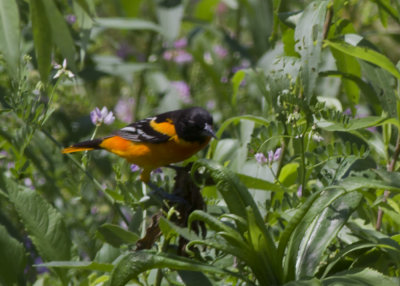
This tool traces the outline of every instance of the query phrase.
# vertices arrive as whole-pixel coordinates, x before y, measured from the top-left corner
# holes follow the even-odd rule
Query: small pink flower
[[[254,157],[255,157],[256,161],[260,164],[262,164],[267,163],[267,159],[263,153],[256,153]]]
[[[135,164],[131,164],[130,166],[131,172],[136,172],[140,170],[140,167],[139,166]]]
[[[300,185],[297,190],[297,195],[300,199],[302,197],[302,193],[303,189],[302,185]]]
[[[94,125],[98,125],[98,126],[104,123],[107,125],[109,125],[113,123],[115,119],[114,115],[113,115],[112,111],[109,112],[107,108],[108,107],[103,107],[100,111],[100,109],[96,107],[90,114],[91,120]]]

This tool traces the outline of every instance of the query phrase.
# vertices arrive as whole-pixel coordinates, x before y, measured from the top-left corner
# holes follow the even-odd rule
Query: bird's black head
[[[198,107],[191,107],[193,108],[184,109],[180,111],[174,121],[177,133],[179,137],[187,141],[204,143],[209,137],[216,137],[214,132],[212,128],[213,122],[212,117],[209,112],[202,108]]]

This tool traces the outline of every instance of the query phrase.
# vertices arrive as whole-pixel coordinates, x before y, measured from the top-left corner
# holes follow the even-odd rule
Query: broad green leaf
[[[285,187],[278,184],[273,183],[257,178],[249,176],[242,174],[237,174],[241,182],[245,184],[247,188],[263,190],[277,192],[289,192],[292,190],[285,188]]]
[[[400,187],[398,184],[391,182],[390,183],[383,181],[369,178],[354,176],[350,177],[348,177],[344,179],[339,182],[338,187],[340,187],[347,191],[352,191],[361,189],[365,188],[374,189],[378,189],[385,190],[385,189],[396,192],[400,192]]]
[[[196,286],[211,286],[213,285],[209,279],[204,274],[200,272],[190,271],[186,271],[180,270],[182,271],[178,271],[179,276],[185,284],[185,285]]]
[[[45,0],[41,0],[45,9],[46,10],[41,11],[41,15],[46,14],[50,26],[53,43],[57,46],[61,53],[63,58],[67,60],[68,68],[76,73],[75,56],[75,44],[65,20],[63,16],[57,7],[54,1]],[[50,43],[45,43],[48,45]]]
[[[162,33],[166,40],[170,43],[176,39],[180,33],[181,23],[183,16],[184,10],[184,6],[182,3],[172,7],[164,7],[161,5],[157,5],[157,12],[158,20],[162,30]]]
[[[254,51],[259,57],[270,47],[269,38],[272,34],[274,22],[273,23],[274,15],[273,1],[271,0],[257,1],[259,0],[246,0],[248,1],[243,1],[246,14],[247,14],[247,19],[249,23],[249,27],[251,32],[254,44]]]
[[[354,46],[344,42],[336,42],[325,40],[324,43],[332,48],[349,55],[366,61],[374,64],[384,69],[390,73],[398,79],[400,79],[400,73],[397,69],[395,65],[384,55],[371,49],[366,47]]]
[[[303,204],[289,223],[289,224],[282,235],[280,240],[279,249],[280,257],[282,257],[286,247],[286,255],[284,261],[284,277],[285,281],[290,281],[296,279],[296,273],[298,265],[296,263],[298,259],[299,251],[306,233],[313,224],[316,217],[320,215],[323,210],[331,205],[334,201],[345,193],[343,190],[335,189],[330,190],[326,190],[322,192],[315,193],[307,199],[306,203]],[[289,236],[291,238],[287,240]]]
[[[325,286],[350,285],[355,286],[367,286],[365,285],[372,286],[378,285],[393,286],[397,286],[398,284],[395,279],[384,275],[377,271],[369,268],[364,269],[354,269],[338,273],[332,276],[328,277],[324,279],[322,285]]]
[[[35,51],[36,59],[38,64],[38,68],[40,75],[42,81],[46,83],[48,81],[48,77],[50,69],[51,62],[52,40],[52,35],[50,22],[47,13],[45,13],[45,7],[42,0],[30,0],[30,12],[32,24],[33,36]]]
[[[249,257],[248,263],[252,269],[260,285],[266,285],[270,284],[274,285],[278,285],[282,273],[269,273],[267,272],[273,270],[269,267],[265,267],[266,264],[270,263],[270,258],[268,253],[269,245],[270,241],[268,236],[265,236],[263,229],[264,225],[259,225],[255,218],[253,210],[249,207],[247,207],[248,229],[248,239],[251,246],[252,254],[254,257]],[[280,270],[282,268],[276,268]]]
[[[331,51],[336,61],[336,65],[338,70],[343,73],[358,77],[359,79],[361,76],[361,69],[359,64],[355,58],[346,54],[339,52],[333,48]],[[346,78],[343,78],[343,87],[350,102],[353,110],[355,109],[355,105],[359,103],[360,93],[360,89],[356,83]]]
[[[266,250],[268,257],[268,263],[264,266],[271,269],[266,269],[267,273],[272,275],[269,279],[273,281],[279,281],[280,267],[277,261],[276,249],[274,241],[270,233],[265,226],[264,221],[256,204],[253,198],[245,186],[241,183],[236,175],[231,171],[212,161],[204,160],[197,160],[193,167],[192,172],[200,167],[205,167],[209,174],[217,185],[217,189],[223,197],[225,202],[227,205],[230,212],[235,215],[247,219],[247,207],[250,207],[254,213],[255,221],[260,229],[260,231],[267,242],[265,244],[267,248]],[[238,228],[241,233],[245,233],[246,229],[242,229],[241,225],[238,225]]]
[[[0,258],[1,256],[0,265],[0,285],[23,285],[24,270],[26,262],[25,254],[25,250],[23,244],[17,241],[16,239],[9,235],[6,229],[3,225],[0,225]]]
[[[153,22],[145,20],[140,19],[126,18],[96,18],[95,23],[98,26],[109,29],[135,30],[147,30],[156,32],[161,33],[162,29],[160,26]]]
[[[19,190],[15,183],[9,181],[8,187],[9,199],[13,204],[24,226],[27,230],[36,248],[44,261],[49,261],[70,260],[71,255],[70,252],[72,243],[69,238],[69,233],[62,218],[61,214],[44,199],[34,191],[29,189],[25,189]],[[65,271],[58,270],[57,272],[63,280],[65,278]]]
[[[279,180],[283,186],[288,187],[294,184],[296,181],[298,175],[298,171],[299,165],[296,161],[296,163],[289,163],[283,166],[280,173],[279,178]]]
[[[321,260],[327,248],[334,239],[341,228],[346,223],[350,216],[360,203],[362,198],[362,193],[352,192],[343,195],[334,201],[330,206],[325,208],[321,212],[313,221],[302,240],[296,262],[296,279],[302,279],[315,276],[321,264]]]
[[[114,266],[111,264],[103,263],[99,263],[95,261],[51,261],[53,262],[44,263],[36,265],[35,266],[39,267],[58,268],[76,269],[83,270],[89,270],[105,272],[110,272],[113,270]]]
[[[152,251],[140,251],[133,253],[129,253],[122,257],[116,265],[112,272],[109,283],[110,286],[123,286],[130,280],[137,280],[138,275],[150,269],[163,268],[168,268],[178,270],[198,271],[220,275],[233,275],[230,272],[190,259],[180,256],[164,253],[156,253]]]
[[[393,88],[393,85],[395,81],[389,72],[379,67],[373,65],[366,62],[360,62],[363,72],[363,73],[366,78],[372,86],[375,93],[380,103],[381,107],[377,106],[374,106],[376,111],[380,113],[380,108],[381,108],[388,113],[390,117],[397,118],[397,102],[396,95]]]
[[[296,52],[301,55],[301,79],[304,89],[304,95],[308,103],[314,95],[321,60],[321,56],[323,36],[323,29],[327,8],[329,1],[322,0],[320,1],[312,1],[303,12],[296,26],[295,33],[296,47]]]
[[[98,236],[104,241],[110,244],[115,247],[119,247],[123,244],[132,244],[136,242],[139,238],[139,236],[138,235],[134,233],[124,229],[120,226],[106,223],[107,224],[104,224],[98,228]]]
[[[15,79],[18,79],[19,74],[20,52],[20,20],[18,8],[17,4],[15,0],[0,0],[0,51],[4,56],[5,61],[6,61],[10,71],[9,75]]]

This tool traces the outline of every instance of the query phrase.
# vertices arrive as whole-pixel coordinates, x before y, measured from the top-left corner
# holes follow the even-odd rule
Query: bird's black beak
[[[204,128],[202,132],[204,135],[209,136],[216,138],[217,138],[215,133],[211,125],[206,123]]]

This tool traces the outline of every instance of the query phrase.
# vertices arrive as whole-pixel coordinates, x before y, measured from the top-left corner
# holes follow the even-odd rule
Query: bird
[[[189,158],[207,146],[212,137],[217,138],[213,128],[213,119],[210,113],[206,110],[200,107],[192,107],[190,108],[180,109],[167,112],[132,123],[108,136],[87,141],[80,142],[63,149],[62,153],[69,153],[99,149],[104,149],[121,157],[126,159],[129,163],[138,165],[142,169],[140,180],[145,183],[150,182],[150,174],[152,170],[175,163],[183,161]]]

